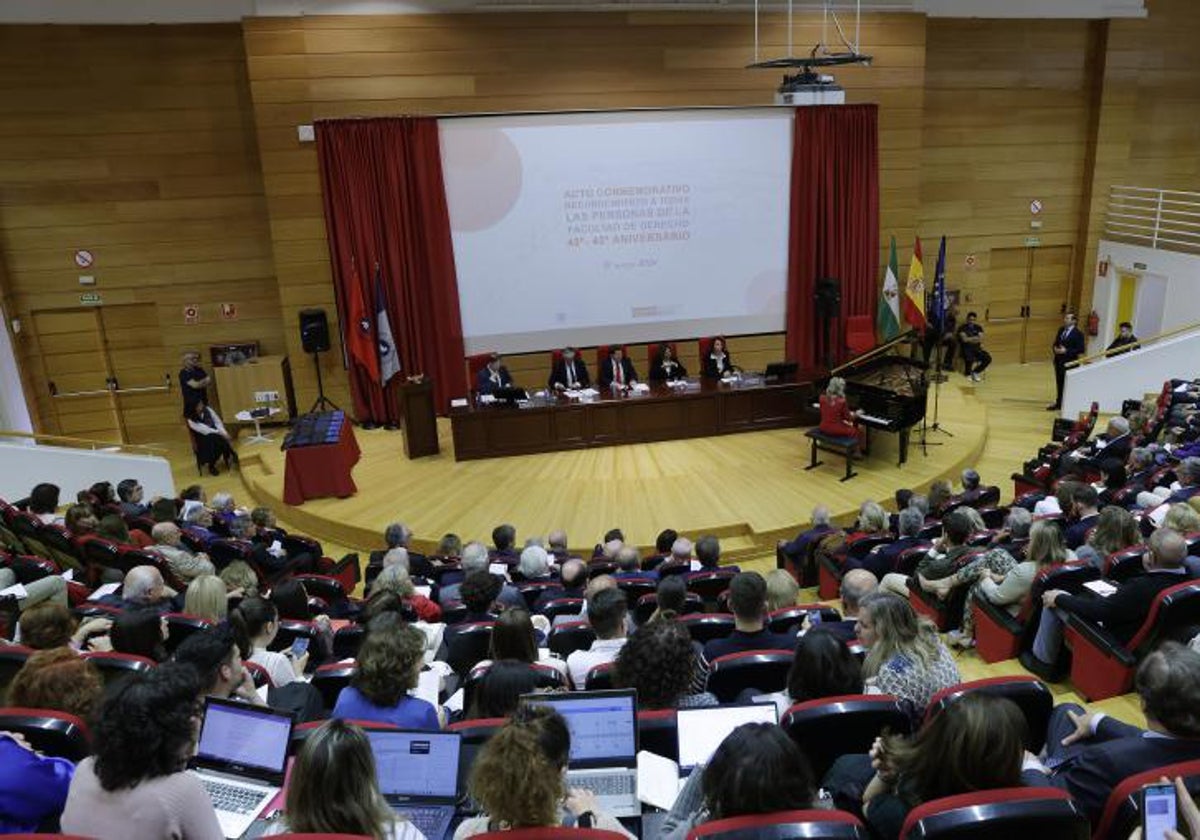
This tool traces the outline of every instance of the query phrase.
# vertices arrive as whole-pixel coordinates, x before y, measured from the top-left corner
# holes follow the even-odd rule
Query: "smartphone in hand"
[[[822,620],[822,614],[820,609],[808,611],[808,618],[810,626],[816,626],[820,624]]]
[[[1142,786],[1142,835],[1145,840],[1157,840],[1164,837],[1169,830],[1177,830],[1177,796],[1175,786],[1169,783],[1156,783]]]
[[[303,636],[299,636],[295,638],[289,651],[290,656],[294,659],[300,658],[308,650],[310,638]]]

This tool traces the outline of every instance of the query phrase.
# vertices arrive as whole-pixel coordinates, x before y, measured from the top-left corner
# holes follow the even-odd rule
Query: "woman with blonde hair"
[[[285,833],[359,835],[381,840],[424,840],[424,836],[416,827],[393,812],[379,791],[374,757],[367,737],[358,726],[334,718],[326,722],[306,739],[296,759],[289,778],[286,802],[286,816],[266,833],[270,835]]]
[[[519,708],[506,725],[485,744],[471,768],[469,792],[484,814],[461,822],[453,839],[460,840],[488,832],[522,828],[555,827],[563,823],[562,806],[572,815],[577,826],[615,832],[624,837],[633,838],[615,818],[600,811],[597,797],[590,791],[565,788],[565,771],[570,751],[570,734],[562,715],[543,705]]]
[[[257,596],[259,581],[254,569],[246,562],[242,560],[234,560],[221,571],[219,577],[226,585],[229,597],[248,598]]]
[[[862,442],[862,432],[856,422],[856,414],[850,410],[845,397],[845,380],[839,377],[831,377],[824,392],[819,398],[820,420],[818,431],[824,434],[841,438],[854,438]]]
[[[783,569],[774,569],[766,575],[766,587],[767,607],[770,612],[797,605],[799,586],[794,577],[787,571]]]
[[[1095,526],[1085,544],[1075,550],[1078,558],[1102,569],[1106,558],[1114,552],[1140,544],[1142,540],[1137,521],[1129,511],[1117,505],[1108,505],[1101,510]]]
[[[215,575],[200,575],[188,584],[186,591],[183,611],[187,614],[217,622],[225,619],[228,614],[228,597],[225,583]]]
[[[867,596],[861,601],[856,629],[859,641],[868,650],[862,671],[867,692],[894,695],[908,711],[915,722],[921,721],[930,700],[939,690],[958,684],[961,679],[956,663],[938,637],[937,628],[927,619],[919,616],[907,600],[890,593],[878,591]]]

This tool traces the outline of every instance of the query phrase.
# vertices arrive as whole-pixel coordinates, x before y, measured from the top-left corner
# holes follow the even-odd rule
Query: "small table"
[[[255,430],[253,435],[247,438],[246,443],[268,443],[273,441],[272,437],[262,434],[261,427],[261,421],[264,416],[255,416],[248,410],[239,411],[234,418],[243,423],[253,422]],[[272,418],[276,415],[282,413],[282,409],[272,407],[268,409],[267,418]]]

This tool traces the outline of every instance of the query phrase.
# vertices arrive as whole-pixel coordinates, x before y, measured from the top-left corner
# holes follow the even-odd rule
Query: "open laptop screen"
[[[457,790],[461,744],[461,735],[454,733],[377,730],[366,731],[373,752],[380,791],[386,797],[409,797],[425,799],[445,799],[452,802],[457,798]]]
[[[522,697],[523,703],[549,706],[555,709],[565,718],[571,736],[569,767],[575,768],[618,766],[635,766],[637,750],[636,695],[632,689],[615,691],[575,692],[568,694],[529,694]]]
[[[218,770],[260,772],[282,775],[286,767],[287,753],[293,722],[290,715],[265,708],[211,698],[207,698],[195,763],[199,766]]]
[[[777,723],[777,708],[774,702],[748,705],[687,709],[680,709],[677,714],[677,726],[680,770],[686,771],[707,763],[725,738],[735,729],[745,723]]]

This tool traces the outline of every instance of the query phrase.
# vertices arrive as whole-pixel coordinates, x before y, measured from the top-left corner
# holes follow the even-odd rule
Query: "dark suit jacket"
[[[1148,614],[1151,604],[1158,593],[1172,586],[1189,581],[1188,574],[1155,570],[1130,579],[1119,586],[1116,592],[1106,598],[1087,595],[1062,595],[1055,601],[1057,606],[1094,623],[1099,623],[1122,644],[1128,643],[1135,635]]]
[[[836,529],[833,525],[818,525],[797,535],[795,539],[783,546],[783,552],[789,557],[795,561],[803,560],[809,544]]]
[[[1078,326],[1073,326],[1068,333],[1065,327],[1059,329],[1054,340],[1054,346],[1063,346],[1066,352],[1060,354],[1054,354],[1054,364],[1061,366],[1073,361],[1083,355],[1085,351],[1085,338]]]
[[[496,387],[491,377],[491,370],[486,366],[478,372],[476,379],[476,390],[481,394],[491,394],[495,391]],[[510,387],[513,381],[506,367],[501,365],[498,372],[501,383],[501,387]]]
[[[1066,531],[1065,536],[1067,547],[1073,550],[1081,546],[1086,540],[1087,532],[1098,523],[1099,515],[1095,514],[1079,520],[1068,527]]]
[[[566,598],[584,598],[584,586],[569,588],[557,588],[546,590],[539,596],[534,605],[533,612],[540,613],[550,601]]]
[[[709,640],[704,647],[704,659],[710,663],[720,656],[736,653],[763,650],[795,650],[796,638],[794,634],[777,634],[765,629],[756,633],[745,633],[736,629],[728,637]]]
[[[835,637],[844,642],[851,642],[857,639],[856,627],[857,619],[852,618],[834,622],[832,621],[819,623],[816,627],[823,628],[832,633]]]
[[[1147,737],[1145,731],[1106,716],[1099,724],[1096,736],[1074,759],[1059,767],[1049,778],[1049,784],[1066,791],[1088,814],[1093,823],[1098,821],[1108,797],[1114,788],[1128,776],[1172,763],[1200,759],[1200,740]]]
[[[615,372],[614,359],[610,356],[601,363],[598,377],[600,387],[608,388],[615,380]],[[622,368],[625,385],[637,381],[638,377],[635,369],[630,359],[626,356],[622,360]]]
[[[868,552],[862,559],[849,558],[842,564],[843,572],[856,568],[862,568],[872,572],[878,578],[882,579],[883,575],[894,571],[896,561],[902,552],[906,550],[929,542],[918,537],[903,537],[881,547],[877,553]]]
[[[713,359],[711,353],[702,359],[703,371],[703,376],[709,378],[719,378],[725,374],[733,370],[733,363],[730,354],[726,351],[723,369],[718,370],[716,360]]]
[[[669,375],[660,360],[656,360],[652,363],[649,374],[650,381],[664,381],[687,378],[687,370],[677,359],[673,359],[675,364]]]
[[[567,386],[567,369],[565,360],[560,357],[554,364],[548,382],[548,387],[552,389],[557,385]],[[574,378],[577,387],[590,387],[590,378],[586,364],[577,354],[572,361]]]

